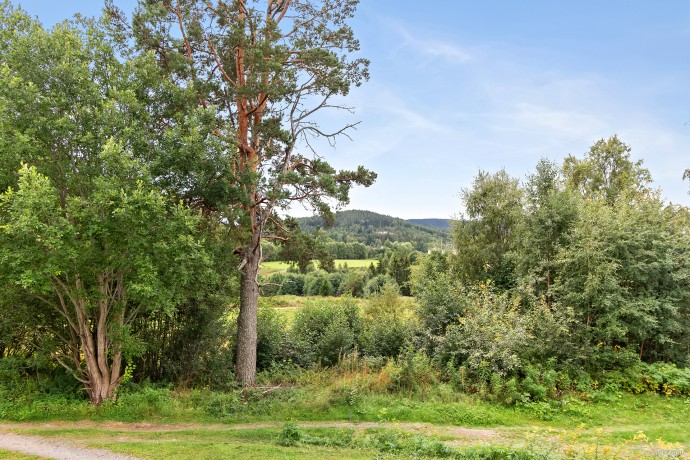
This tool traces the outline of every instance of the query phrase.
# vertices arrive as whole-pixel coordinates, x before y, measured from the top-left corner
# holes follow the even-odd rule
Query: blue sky
[[[495,171],[504,167],[510,174],[521,178],[532,171],[541,156],[559,162],[569,154],[581,157],[596,140],[616,134],[632,148],[632,158],[644,160],[663,196],[677,204],[690,205],[690,182],[682,180],[682,171],[690,166],[690,1],[649,2],[645,1],[489,1],[439,0],[424,2],[392,0],[364,0],[352,25],[362,44],[361,54],[371,60],[371,81],[350,93],[346,102],[356,108],[355,119],[362,120],[351,141],[343,140],[323,154],[338,168],[362,164],[380,174],[375,186],[353,191],[349,209],[366,209],[403,218],[452,217],[461,213],[460,190],[470,185],[478,170]],[[23,0],[21,6],[49,26],[77,12],[87,15],[98,15],[102,3],[97,0]],[[134,0],[114,0],[126,11],[133,9]],[[341,121],[343,115],[326,115],[325,124]]]

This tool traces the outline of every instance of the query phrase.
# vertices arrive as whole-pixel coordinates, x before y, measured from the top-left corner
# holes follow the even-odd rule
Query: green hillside
[[[327,229],[322,219],[317,216],[297,219],[303,231],[311,232],[317,229],[322,229],[327,237],[335,241],[348,242],[358,242],[371,247],[379,247],[387,241],[396,242],[410,242],[417,250],[425,251],[432,247],[445,244],[449,237],[447,230],[420,225],[402,219],[384,215],[369,211],[357,210],[349,210],[336,213],[335,225]]]
[[[426,227],[437,229],[445,231],[450,231],[450,219],[427,218],[425,219],[408,219],[405,221]]]

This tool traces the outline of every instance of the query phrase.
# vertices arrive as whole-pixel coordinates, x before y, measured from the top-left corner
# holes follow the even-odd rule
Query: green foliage
[[[657,362],[652,364],[638,363],[623,370],[607,372],[602,376],[603,386],[609,391],[624,391],[634,394],[640,394],[648,392],[660,394],[666,396],[685,396],[690,395],[690,368],[679,368],[672,364]]]
[[[302,295],[303,293],[305,281],[304,277],[298,274],[291,273],[287,273],[284,277],[279,293],[283,295]]]
[[[462,364],[472,373],[484,380],[488,380],[491,374],[505,375],[513,374],[523,366],[523,355],[532,337],[530,333],[531,323],[529,316],[521,314],[507,296],[493,294],[488,286],[483,286],[476,292],[472,291],[468,292],[467,308],[455,324],[450,324],[438,348],[438,356],[442,363],[451,362]]]
[[[440,440],[430,436],[419,434],[410,434],[401,430],[381,429],[367,429],[362,432],[357,432],[352,429],[330,430],[324,433],[313,430],[308,433],[297,425],[293,423],[285,423],[277,439],[278,445],[291,447],[303,445],[345,447],[364,449],[373,449],[381,453],[399,456],[410,456],[414,458],[492,459],[529,459],[536,458],[522,451],[506,448],[473,448],[455,449],[447,446]]]
[[[628,201],[651,193],[649,186],[651,182],[651,176],[648,170],[642,167],[642,161],[632,162],[630,158],[631,148],[614,135],[608,139],[600,139],[593,145],[582,160],[569,156],[564,161],[563,169],[567,185],[572,189],[577,191],[587,198],[600,199],[611,207],[621,201]]]
[[[297,425],[293,423],[286,423],[283,428],[278,439],[278,444],[282,446],[293,446],[297,445],[304,439],[304,435]]]
[[[363,328],[361,315],[357,306],[354,302],[337,305],[331,304],[327,301],[315,300],[308,303],[297,312],[294,319],[292,332],[296,340],[304,341],[308,348],[308,359],[315,363],[321,363],[325,365],[332,365],[338,362],[341,356],[351,353],[359,347],[359,338]]]
[[[413,329],[410,323],[403,320],[392,321],[384,318],[377,318],[372,320],[367,321],[365,328],[361,337],[362,349],[363,354],[367,356],[378,357],[397,357],[401,352],[408,341],[412,339]]]
[[[266,279],[266,280],[262,285],[262,293],[265,295],[303,295],[305,286],[305,276],[299,273],[285,272],[287,273],[275,273]]]
[[[305,274],[313,267],[312,260],[319,259],[321,264],[325,263],[325,266],[320,268],[329,272],[333,270],[334,266],[334,260],[326,250],[321,240],[318,235],[300,231],[298,224],[292,219],[287,219],[283,227],[288,229],[284,236],[287,240],[283,242],[280,252],[279,258],[283,261],[289,262],[298,268],[300,273]]]
[[[556,369],[567,369],[571,362],[574,346],[569,327],[573,323],[572,312],[559,306],[553,309],[543,302],[528,302],[526,309],[506,294],[498,293],[486,286],[481,287],[466,292],[466,309],[456,323],[449,325],[444,336],[438,339],[435,356],[439,363],[445,366],[455,384],[464,390],[473,390],[496,396],[505,401],[512,402],[535,396],[533,390],[522,388],[534,379],[534,369],[546,363],[549,369],[544,375],[552,375]],[[556,393],[556,387],[554,383],[546,391],[552,398]],[[557,388],[561,390],[569,390],[569,383]]]
[[[363,353],[367,356],[395,358],[399,355],[408,341],[412,339],[413,327],[412,319],[407,318],[407,314],[400,299],[397,284],[389,283],[384,285],[380,292],[369,297],[364,313],[365,325],[361,340]]]
[[[286,319],[272,308],[261,308],[258,315],[257,336],[257,370],[261,371],[270,367],[273,363],[281,361],[286,355],[288,338]]]
[[[152,366],[137,366],[148,378],[161,379],[159,363],[172,370],[190,356],[189,340],[199,345],[202,326],[196,317],[208,318],[207,325],[217,320],[229,290],[228,261],[231,257],[223,229],[182,205],[156,176],[157,164],[150,159],[157,149],[149,146],[179,142],[183,133],[172,128],[168,133],[151,130],[152,114],[143,109],[147,91],[163,90],[151,76],[156,73],[151,56],[122,60],[103,25],[88,21],[61,24],[48,31],[19,11],[3,4],[0,25],[2,56],[0,63],[4,76],[0,81],[0,162],[9,169],[4,174],[0,200],[0,283],[10,294],[1,301],[16,305],[13,320],[21,320],[17,331],[25,327],[42,333],[22,348],[28,355],[38,342],[85,382],[86,388],[112,387],[108,394],[117,386],[124,361],[131,362],[146,353]],[[16,350],[19,339],[4,335],[0,342],[6,351]],[[184,313],[194,309],[194,321]],[[93,396],[98,403],[103,395]],[[112,375],[102,375],[110,368]]]
[[[412,290],[418,302],[422,331],[413,340],[447,365],[449,378],[460,383],[460,387],[485,394],[503,394],[506,401],[541,400],[573,387],[588,389],[606,375],[624,375],[641,361],[674,363],[685,368],[688,364],[688,288],[689,222],[686,208],[667,206],[648,186],[650,174],[637,162],[629,161],[630,149],[615,137],[595,144],[585,159],[568,158],[562,169],[543,159],[523,187],[503,170],[493,175],[481,172],[470,189],[462,192],[468,219],[454,224],[455,254],[432,254],[423,258],[412,274]],[[549,363],[549,371],[533,371],[543,363]],[[641,385],[609,383],[632,389]],[[553,374],[559,375],[557,385],[550,380]],[[484,279],[491,288],[481,286]]]
[[[623,202],[612,208],[603,202],[587,200],[581,204],[580,217],[574,229],[570,244],[559,251],[557,263],[560,274],[555,289],[565,303],[572,305],[581,327],[578,332],[589,347],[605,351],[614,359],[613,349],[623,344],[638,352],[641,357],[684,362],[682,349],[687,343],[687,332],[682,332],[687,303],[688,237],[674,227],[661,203],[655,200],[643,200],[633,205]],[[596,367],[616,365],[608,360],[602,363],[589,362]]]
[[[410,287],[410,279],[411,271],[410,267],[412,263],[412,257],[410,252],[396,251],[390,257],[388,263],[388,275],[393,278],[399,287],[403,295],[409,296],[411,292]]]
[[[334,294],[333,284],[331,284],[329,274],[322,270],[318,270],[311,272],[305,276],[304,291],[304,295],[311,296],[330,296]]]
[[[338,294],[341,295],[350,295],[354,297],[364,297],[364,288],[368,280],[368,273],[364,270],[348,270],[339,287]]]
[[[390,359],[382,370],[382,374],[386,376],[387,384],[387,389],[394,392],[425,393],[438,381],[439,372],[428,355],[415,349],[411,344],[407,344],[400,354],[396,359]]]
[[[389,275],[377,275],[370,278],[367,282],[364,287],[363,292],[365,298],[370,298],[380,293],[386,285],[397,285],[394,278]],[[399,293],[399,288],[397,288],[397,289]]]
[[[644,382],[650,390],[667,396],[690,395],[690,368],[679,369],[674,365],[661,362],[658,362],[643,366],[641,374]]]
[[[347,275],[347,270],[338,270],[328,274],[328,279],[333,289],[334,294],[341,292],[340,290],[341,286]]]
[[[453,222],[453,235],[456,254],[454,263],[457,275],[464,281],[470,283],[482,282],[490,280],[500,289],[511,288],[514,284],[513,264],[508,253],[513,250],[516,244],[516,230],[523,215],[523,193],[518,180],[510,177],[504,169],[494,174],[490,174],[480,171],[471,188],[462,190],[462,199],[466,214],[465,220]]]
[[[422,322],[425,331],[433,337],[443,336],[448,325],[455,322],[463,313],[466,307],[465,303],[464,288],[461,282],[448,272],[448,262],[445,255],[438,253],[433,253],[429,256],[422,258],[412,277],[412,283],[413,291],[419,305],[419,311],[418,316]]]
[[[578,217],[577,197],[561,186],[559,178],[559,171],[555,163],[543,159],[537,164],[535,174],[529,176],[526,185],[526,194],[527,202],[525,215],[517,229],[517,246],[510,257],[514,262],[519,288],[536,297],[543,297],[548,304],[554,301],[553,289],[558,273],[556,265],[556,257],[560,248],[566,245],[571,231]]]

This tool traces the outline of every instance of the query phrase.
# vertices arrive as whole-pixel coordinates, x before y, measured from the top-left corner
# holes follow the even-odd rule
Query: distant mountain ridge
[[[427,218],[425,219],[406,219],[406,221],[412,223],[423,226],[442,230],[446,231],[450,231],[450,225],[451,219]]]
[[[386,241],[399,242],[410,242],[418,250],[425,251],[434,246],[443,245],[449,240],[448,223],[445,221],[445,228],[441,225],[444,219],[419,219],[415,221],[424,221],[424,224],[363,210],[347,210],[336,213],[334,226],[327,229],[319,216],[313,217],[297,218],[303,231],[314,231],[320,228],[327,237],[333,240],[346,242],[355,241],[374,247],[382,246]]]

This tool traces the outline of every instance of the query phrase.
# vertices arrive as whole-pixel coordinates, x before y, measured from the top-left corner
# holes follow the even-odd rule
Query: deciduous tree
[[[2,172],[3,188],[0,198],[0,285],[10,285],[24,297],[33,298],[36,312],[31,325],[41,331],[41,341],[55,344],[50,352],[83,383],[92,403],[99,404],[113,395],[121,379],[124,358],[136,354],[142,348],[130,328],[138,315],[158,309],[170,314],[183,296],[191,281],[204,274],[209,261],[196,232],[199,219],[156,189],[144,163],[133,154],[140,142],[141,113],[138,109],[137,73],[156,67],[146,58],[136,62],[119,60],[100,27],[90,22],[77,25],[63,22],[50,31],[6,3],[0,7],[0,161],[7,169]],[[51,316],[38,313],[39,305],[53,312]]]
[[[568,235],[577,219],[577,196],[564,188],[560,176],[560,171],[555,163],[543,159],[537,164],[536,172],[528,177],[525,189],[526,203],[525,214],[518,227],[517,243],[511,257],[514,262],[521,287],[539,297],[544,297],[547,305],[551,305],[553,298],[552,288],[557,274],[555,266],[556,256],[560,247],[568,242]]]
[[[458,273],[464,281],[479,282],[490,280],[499,288],[508,288],[514,284],[514,278],[512,262],[508,256],[510,251],[515,247],[515,236],[517,227],[523,214],[523,194],[518,180],[510,177],[504,169],[494,174],[481,171],[475,179],[472,188],[462,190],[462,199],[465,206],[466,220],[453,222],[453,234],[456,251],[456,265]]]
[[[651,176],[648,170],[642,166],[642,160],[634,162],[630,159],[631,148],[614,135],[608,139],[600,139],[592,146],[583,159],[578,159],[569,155],[564,162],[563,169],[566,181],[570,188],[579,191],[584,197],[598,197],[604,200],[610,206],[620,199],[630,200],[650,193]]]

